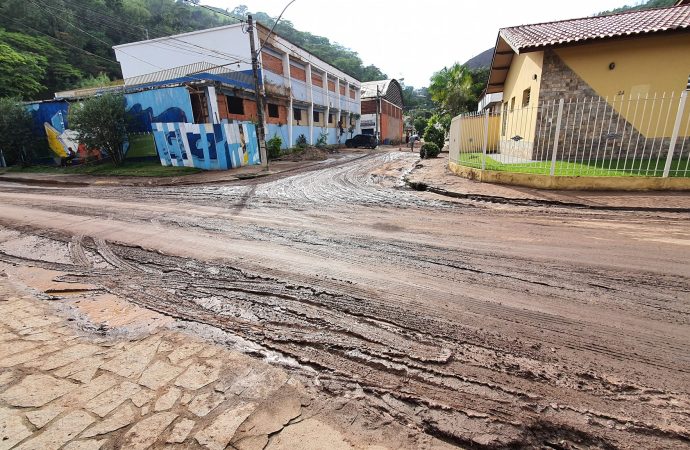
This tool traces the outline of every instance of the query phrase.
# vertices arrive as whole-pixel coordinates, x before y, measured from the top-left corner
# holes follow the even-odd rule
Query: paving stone
[[[301,414],[301,401],[299,393],[293,387],[285,386],[259,405],[238,429],[232,441],[232,446],[250,448],[262,441],[265,441],[261,449],[265,446],[268,441],[268,435],[278,432],[289,422]],[[243,445],[239,445],[240,441],[246,441]],[[260,439],[250,439],[254,437],[263,437]]]
[[[215,390],[221,392],[228,392],[231,387],[241,379],[247,377],[254,369],[251,367],[240,367],[236,373],[231,370],[224,370],[221,378],[218,382],[214,387]]]
[[[239,378],[228,391],[249,400],[262,400],[266,398],[273,392],[278,389],[286,383],[289,377],[283,370],[271,368],[271,367],[260,370],[253,370],[249,375]]]
[[[73,441],[64,446],[62,450],[99,450],[106,443],[107,439],[100,440],[85,440]]]
[[[166,353],[170,352],[174,350],[176,344],[174,344],[168,341],[163,340],[160,344],[160,345],[158,349],[158,353]]]
[[[264,435],[258,436],[251,436],[243,438],[236,442],[233,440],[232,448],[239,450],[263,450],[269,442],[268,436]]]
[[[186,343],[176,347],[173,352],[168,355],[169,360],[174,364],[181,365],[188,365],[188,364],[184,364],[186,360],[189,364],[189,358],[194,355],[198,352],[204,348],[204,344],[193,342],[191,343]]]
[[[93,379],[88,383],[79,387],[67,395],[60,399],[60,403],[66,405],[72,405],[79,406],[91,400],[112,387],[116,385],[118,381],[116,377],[109,373],[105,373]]]
[[[42,433],[35,437],[25,442],[16,449],[18,450],[40,450],[57,449],[59,448],[74,438],[95,420],[91,415],[83,411],[73,411],[64,416],[53,423]]]
[[[40,364],[42,364],[44,360],[43,356],[59,350],[63,348],[64,346],[60,344],[53,344],[51,345],[41,346],[30,351],[14,354],[8,357],[0,358],[0,367],[6,368],[7,367],[11,367],[32,361],[36,361]]]
[[[55,353],[46,359],[41,368],[43,370],[49,371],[66,365],[83,358],[87,358],[98,350],[98,346],[87,344],[75,344],[65,349]]]
[[[204,417],[211,411],[221,404],[225,399],[225,395],[213,391],[197,395],[189,404],[188,407],[189,411],[200,417]]]
[[[14,341],[3,345],[0,349],[0,359],[4,358],[13,354],[24,352],[28,351],[40,345],[40,344],[33,342],[18,341]]]
[[[55,371],[54,373],[56,376],[73,379],[83,383],[87,383],[94,377],[100,366],[104,363],[104,359],[94,356],[95,354],[90,357],[82,358]]]
[[[156,353],[159,343],[158,339],[146,340],[124,349],[122,353],[111,360],[103,364],[101,368],[112,372],[124,377],[133,379],[139,376],[150,363]]]
[[[178,443],[183,443],[195,425],[195,421],[183,418],[180,421],[176,423],[171,433],[166,442],[171,444]]]
[[[157,439],[166,427],[168,427],[177,416],[176,414],[168,412],[161,412],[146,418],[138,422],[128,431],[124,437],[124,443],[123,447],[132,450],[141,450],[149,448]]]
[[[36,427],[39,429],[42,428],[56,417],[68,409],[64,406],[56,405],[50,405],[41,409],[33,411],[27,412],[26,415],[27,419]]]
[[[181,394],[181,390],[172,386],[165,394],[158,398],[154,406],[154,411],[158,412],[170,409],[175,403]]]
[[[86,409],[102,417],[104,417],[116,408],[126,400],[137,394],[141,389],[137,384],[126,381],[102,393],[88,402],[86,405]]]
[[[181,398],[180,403],[184,405],[186,405],[193,399],[194,395],[188,392],[184,392]]]
[[[11,383],[16,379],[18,375],[14,372],[10,370],[7,370],[0,373],[0,389]]]
[[[69,392],[77,387],[75,383],[41,374],[33,374],[27,376],[19,383],[7,389],[4,393],[0,394],[0,399],[12,406],[23,407],[37,407],[42,406],[55,399]]]
[[[213,347],[208,347],[206,348],[200,352],[198,356],[201,358],[209,358],[214,356],[218,353],[218,349]]]
[[[0,450],[3,450],[11,448],[32,434],[32,431],[25,425],[21,415],[14,410],[8,408],[0,407]]]
[[[153,393],[147,390],[141,390],[140,392],[131,397],[132,401],[136,406],[140,408],[145,405],[154,397]]]
[[[23,340],[44,342],[60,340],[60,336],[48,331],[43,330],[36,333],[29,335],[23,337]]]
[[[144,371],[138,382],[142,385],[154,390],[156,390],[162,387],[178,376],[184,369],[167,363],[162,361],[156,361]]]
[[[320,450],[324,449],[335,450],[352,450],[353,448],[344,438],[340,432],[333,428],[315,419],[308,419],[286,427],[268,443],[265,450],[291,450],[297,448],[301,450]]]
[[[137,411],[128,403],[122,405],[109,416],[101,422],[97,423],[85,431],[80,437],[88,438],[112,432],[127,426],[134,422],[137,416]]]
[[[196,434],[195,438],[199,444],[211,450],[224,450],[233,437],[237,429],[252,412],[256,406],[252,403],[241,402],[236,405],[228,409],[221,414],[207,427]]]
[[[209,384],[217,380],[219,376],[219,365],[208,362],[203,363],[196,363],[192,365],[181,375],[176,380],[175,385],[192,390],[196,390]]]

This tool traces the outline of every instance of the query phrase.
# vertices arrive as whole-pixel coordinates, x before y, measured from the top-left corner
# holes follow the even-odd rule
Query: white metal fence
[[[493,111],[464,114],[453,118],[450,133],[450,161],[458,164],[482,169],[542,174],[556,176],[627,176],[690,177],[690,107],[687,100],[688,90],[681,92],[607,98],[596,97],[552,100],[533,106],[527,105],[519,107],[506,101]]]

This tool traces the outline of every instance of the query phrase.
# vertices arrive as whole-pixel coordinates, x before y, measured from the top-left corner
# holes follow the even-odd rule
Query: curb
[[[469,194],[452,191],[428,185],[426,183],[411,181],[405,178],[404,183],[413,190],[430,192],[447,197],[502,204],[508,204],[520,206],[546,206],[595,210],[612,211],[636,211],[659,212],[667,212],[690,213],[690,208],[639,207],[633,206],[619,206],[593,205],[584,203],[566,202],[555,200],[533,199],[526,199],[487,195],[481,194]]]

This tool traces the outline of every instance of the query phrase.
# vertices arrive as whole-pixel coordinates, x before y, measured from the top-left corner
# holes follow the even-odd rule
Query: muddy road
[[[66,281],[93,283],[132,302],[186,322],[208,324],[230,333],[254,355],[281,361],[318,389],[339,398],[347,394],[381,413],[383,427],[386,417],[457,446],[475,448],[527,447],[568,448],[688,448],[690,436],[690,214],[611,211],[474,202],[406,189],[401,179],[417,163],[415,155],[394,152],[329,160],[303,171],[220,185],[165,187],[96,187],[56,188],[0,184],[0,263],[61,270]]]

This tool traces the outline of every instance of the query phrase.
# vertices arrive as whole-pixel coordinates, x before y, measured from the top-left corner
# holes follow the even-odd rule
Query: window
[[[313,122],[315,123],[319,123],[320,121],[320,112],[318,111],[313,111]]]
[[[522,101],[522,107],[526,107],[529,106],[531,94],[531,88],[530,88],[523,90]]]
[[[301,110],[297,108],[293,108],[293,116],[294,120],[298,121],[302,120],[302,112]]]
[[[510,111],[513,112],[515,105],[515,97],[512,97],[510,103]]]
[[[328,123],[331,124],[334,122],[334,117],[332,113],[329,113],[328,118]]]
[[[244,106],[242,97],[230,96],[226,96],[227,102],[228,113],[231,114],[244,115]]]
[[[268,116],[271,118],[279,118],[279,110],[278,105],[274,104],[268,103]]]

